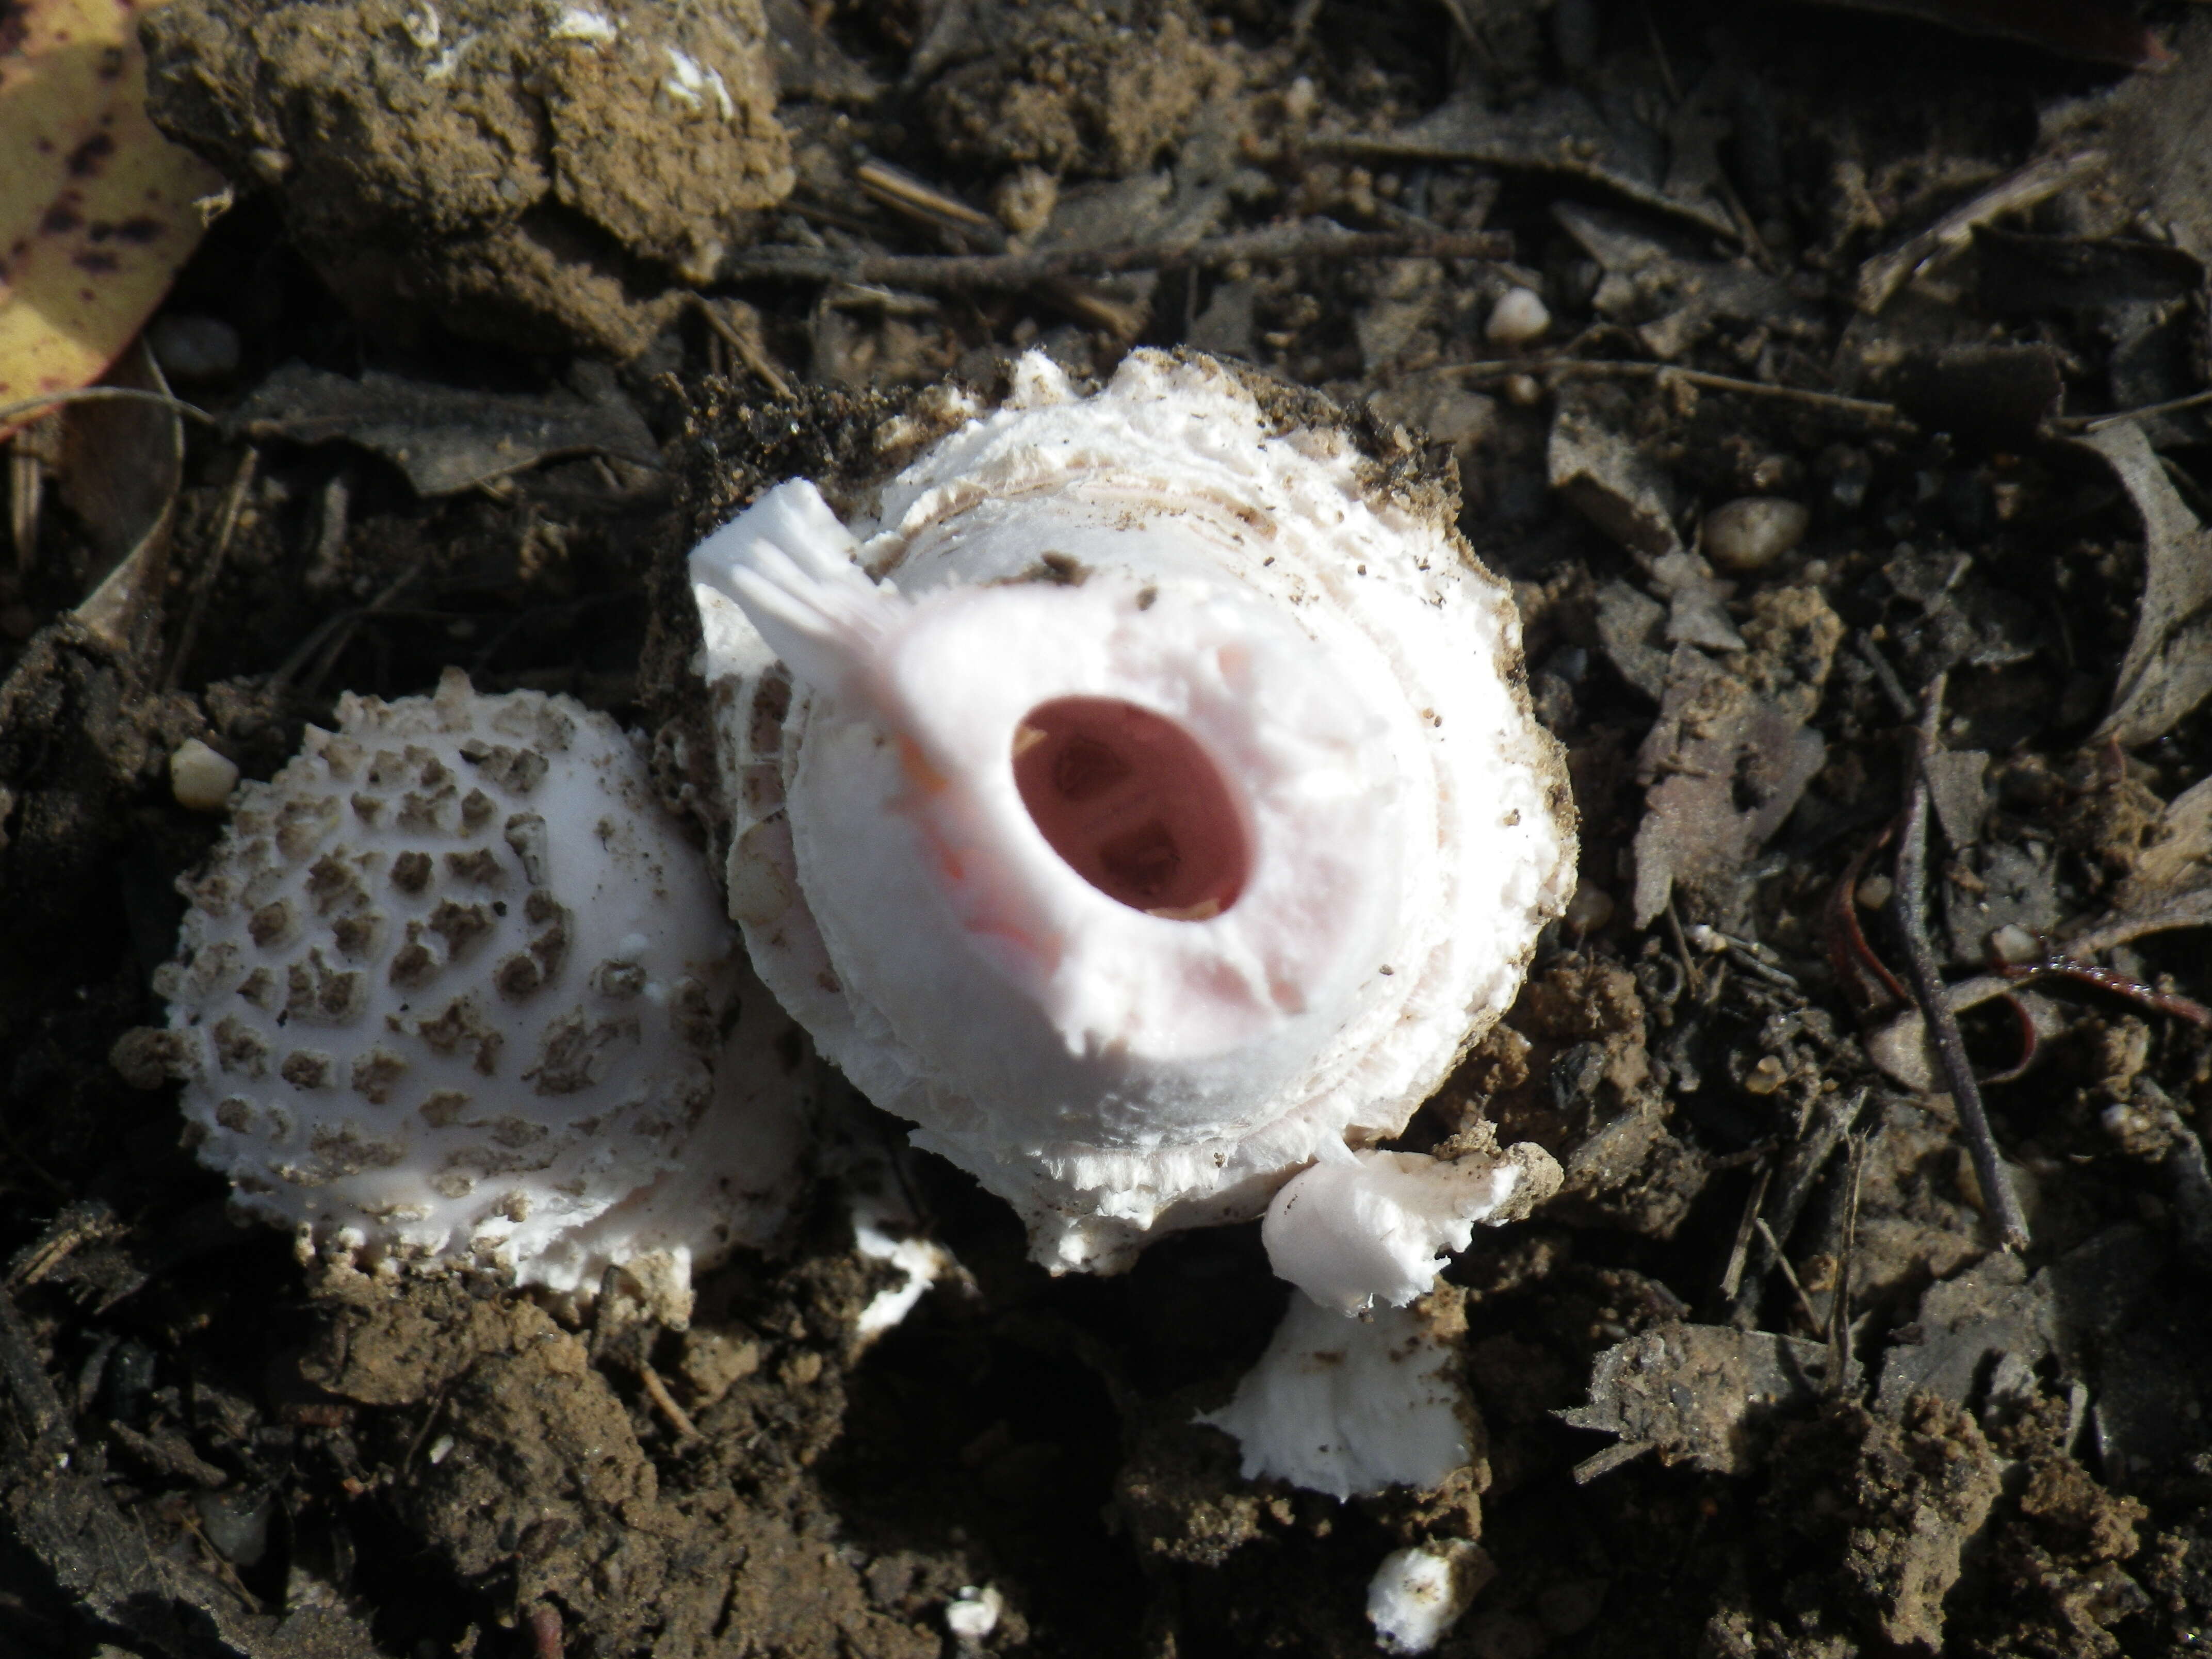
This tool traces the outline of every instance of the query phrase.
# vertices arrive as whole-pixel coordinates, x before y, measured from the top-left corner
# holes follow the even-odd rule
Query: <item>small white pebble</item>
[[[224,810],[240,778],[240,767],[199,739],[191,738],[181,744],[170,757],[169,771],[173,797],[179,805],[195,811],[214,812]]]
[[[1888,903],[1893,893],[1893,885],[1888,877],[1878,873],[1863,878],[1856,890],[1856,902],[1863,909],[1878,910]]]
[[[2030,931],[2016,924],[2008,924],[1990,932],[1988,940],[1989,948],[2004,963],[2014,964],[2022,963],[2033,960],[2041,954],[2036,938]]]
[[[1500,345],[1516,346],[1524,344],[1545,334],[1550,325],[1550,313],[1541,297],[1531,289],[1517,287],[1508,289],[1494,306],[1486,325],[1486,338]]]
[[[1809,510],[1800,502],[1773,497],[1744,497],[1726,503],[1709,514],[1705,524],[1705,548],[1714,562],[1729,570],[1751,571],[1764,568],[1801,543],[1809,525]]]
[[[147,327],[147,344],[166,375],[173,380],[201,381],[221,380],[237,373],[241,359],[241,343],[236,330],[222,319],[198,314],[164,313]]]
[[[632,932],[623,936],[617,945],[616,959],[623,962],[635,961],[649,948],[651,941],[641,933]]]
[[[1518,407],[1534,407],[1542,401],[1544,394],[1542,385],[1534,376],[1522,374],[1509,376],[1504,384],[1504,389],[1509,400]]]
[[[434,1466],[441,1464],[453,1450],[455,1443],[454,1438],[450,1433],[439,1436],[428,1449],[427,1461]]]
[[[1000,1622],[1005,1607],[1004,1596],[993,1586],[964,1586],[945,1607],[945,1621],[949,1632],[962,1642],[980,1642],[990,1636]]]
[[[1318,104],[1317,90],[1310,77],[1300,76],[1292,81],[1283,94],[1283,109],[1285,118],[1291,122],[1303,122],[1311,116]]]

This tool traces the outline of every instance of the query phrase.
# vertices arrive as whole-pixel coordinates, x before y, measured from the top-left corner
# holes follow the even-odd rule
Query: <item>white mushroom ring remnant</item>
[[[1393,493],[1337,424],[1278,424],[1238,374],[1211,360],[1135,353],[1099,394],[1084,398],[1041,356],[1023,359],[1008,402],[952,432],[883,488],[874,517],[845,525],[808,481],[778,485],[691,555],[732,837],[728,897],[761,976],[862,1091],[1022,1212],[1036,1259],[1054,1269],[1117,1270],[1158,1232],[1256,1216],[1300,1170],[1360,1171],[1289,1206],[1268,1239],[1276,1266],[1339,1309],[1419,1295],[1444,1246],[1547,1195],[1558,1172],[1535,1148],[1425,1182],[1412,1154],[1370,1166],[1355,1149],[1394,1134],[1513,998],[1540,928],[1571,896],[1575,845],[1561,757],[1518,690],[1518,625],[1505,585],[1477,564],[1443,510]]]
[[[702,860],[653,794],[647,766],[613,721],[565,698],[526,692],[482,697],[450,669],[434,697],[340,699],[337,732],[310,728],[304,749],[269,782],[244,785],[210,869],[190,884],[179,960],[161,974],[172,1028],[160,1037],[203,1162],[230,1176],[239,1209],[296,1230],[302,1245],[368,1264],[472,1265],[528,1285],[589,1296],[609,1265],[626,1265],[657,1313],[676,1323],[688,1313],[690,1270],[772,1235],[795,1195],[802,1143],[796,1034],[746,968]]]

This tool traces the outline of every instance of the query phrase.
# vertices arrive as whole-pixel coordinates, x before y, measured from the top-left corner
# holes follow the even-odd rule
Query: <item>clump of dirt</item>
[[[325,1397],[356,1407],[355,1433],[374,1484],[399,1517],[462,1583],[493,1588],[525,1620],[551,1608],[569,1640],[586,1652],[706,1655],[732,1625],[791,1655],[866,1653],[921,1659],[939,1653],[936,1612],[981,1575],[957,1553],[903,1551],[890,1563],[854,1546],[810,1471],[840,1433],[845,1410],[842,1350],[869,1280],[848,1254],[800,1254],[766,1291],[749,1292],[741,1276],[714,1280],[702,1319],[684,1334],[606,1328],[607,1305],[583,1332],[562,1326],[537,1304],[455,1279],[380,1281],[342,1267],[324,1273],[314,1288],[326,1311],[298,1374]]]
[[[1784,1589],[1784,1600],[1796,1604],[1801,1626],[1841,1616],[1839,1635],[1856,1628],[1885,1643],[1929,1653],[1943,1651],[1945,1598],[1960,1579],[1966,1543],[1980,1533],[2002,1490],[2000,1462],[1970,1414],[1924,1397],[1914,1402],[1900,1423],[1883,1422],[1852,1403],[1832,1406],[1818,1420],[1790,1433],[1776,1454],[1780,1475],[1765,1506],[1773,1525],[1774,1568],[1790,1573],[1792,1548],[1810,1546],[1820,1566]]]
[[[1662,1238],[1673,1235],[1705,1182],[1705,1160],[1696,1147],[1670,1132],[1671,1103],[1653,1084],[1647,1036],[1647,1012],[1632,973],[1619,963],[1565,952],[1532,976],[1514,1009],[1484,1040],[1446,1091],[1444,1109],[1488,1121],[1505,1144],[1531,1139],[1559,1158],[1566,1179],[1553,1210]],[[1450,1156],[1462,1127],[1437,1148]]]
[[[630,4],[617,14],[464,0],[440,8],[302,0],[273,8],[227,0],[180,0],[147,15],[150,112],[159,125],[242,182],[276,191],[296,245],[357,314],[404,325],[422,307],[457,331],[533,350],[567,349],[633,357],[670,319],[672,279],[702,282],[794,183],[788,138],[776,120],[774,77],[758,0]]]
[[[927,98],[932,131],[948,154],[967,163],[1006,170],[1031,164],[1057,173],[1118,177],[1146,169],[1181,139],[1193,115],[1207,98],[1233,89],[1239,77],[1235,58],[1213,44],[1206,18],[1190,0],[1116,0],[1086,7],[1032,6],[1016,0],[994,0],[970,9],[968,38],[989,50],[938,76]]]

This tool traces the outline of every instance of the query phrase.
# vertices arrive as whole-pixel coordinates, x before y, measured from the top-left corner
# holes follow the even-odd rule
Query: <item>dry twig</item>
[[[1948,1080],[1987,1208],[2006,1249],[2022,1251],[2030,1241],[2026,1220],[1990,1128],[1980,1093],[1955,1014],[1948,1001],[1929,933],[1926,908],[1927,845],[1932,796],[1926,765],[1939,746],[1939,721],[1948,674],[1938,674],[1925,690],[1917,757],[1896,865],[1893,906],[1905,951],[1908,978]]]
[[[249,444],[242,455],[225,498],[213,545],[193,579],[188,611],[179,633],[177,644],[159,684],[164,690],[173,689],[193,650],[215,584],[219,577],[240,520],[247,495],[258,471],[260,451]]]
[[[1578,376],[1670,380],[1711,391],[1752,395],[1798,404],[1826,412],[1889,425],[1905,435],[1917,429],[1896,404],[1803,388],[1739,379],[1670,364],[1635,360],[1586,359],[1539,356],[1512,360],[1492,360],[1439,366],[1426,374],[1473,379],[1502,379],[1518,374],[1544,374],[1558,378]]]
[[[2063,416],[2055,423],[2062,429],[2094,434],[2126,422],[2188,410],[2212,402],[2212,388],[2134,409],[2092,416]]]
[[[695,1440],[701,1437],[701,1431],[670,1393],[658,1372],[649,1363],[641,1360],[636,1367],[645,1395],[668,1421],[681,1440]]]
[[[1497,259],[1510,257],[1511,239],[1500,234],[1403,229],[1369,232],[1347,231],[1334,225],[1296,224],[1203,239],[1179,245],[1150,244],[1019,253],[939,256],[865,254],[788,247],[763,248],[738,258],[726,274],[732,280],[773,279],[877,284],[940,293],[1025,288],[1073,277],[1144,270],[1209,269],[1244,262],[1290,262],[1312,258],[1346,258],[1409,257]]]
[[[791,384],[761,348],[757,314],[751,318],[754,326],[750,331],[738,328],[722,315],[719,304],[696,292],[691,296],[698,313],[744,367],[766,383],[777,399],[789,402],[795,395]]]

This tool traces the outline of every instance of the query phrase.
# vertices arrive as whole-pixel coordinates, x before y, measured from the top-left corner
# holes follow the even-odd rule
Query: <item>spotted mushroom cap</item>
[[[680,1297],[691,1267],[769,1237],[789,1206],[801,1144],[796,1044],[788,1020],[752,979],[702,860],[654,796],[645,764],[613,721],[566,698],[527,691],[481,697],[452,669],[433,697],[341,699],[337,732],[310,728],[303,750],[268,783],[243,786],[212,864],[191,882],[178,960],[164,971],[172,1062],[185,1078],[181,1104],[202,1162],[231,1177],[236,1207],[356,1260],[433,1265],[461,1260],[554,1290],[592,1291],[607,1265],[651,1257]]]
[[[1236,373],[1210,360],[1137,352],[1091,398],[1039,355],[1023,359],[1008,402],[949,435],[884,489],[878,518],[847,527],[805,481],[781,484],[708,539],[690,560],[732,825],[729,900],[764,980],[861,1090],[1024,1212],[1037,1258],[1059,1269],[1123,1267],[1153,1231],[1255,1215],[1285,1177],[1324,1151],[1393,1134],[1514,995],[1539,931],[1571,895],[1575,837],[1559,753],[1518,689],[1518,623],[1505,585],[1479,566],[1444,514],[1388,490],[1335,426],[1279,428]]]

